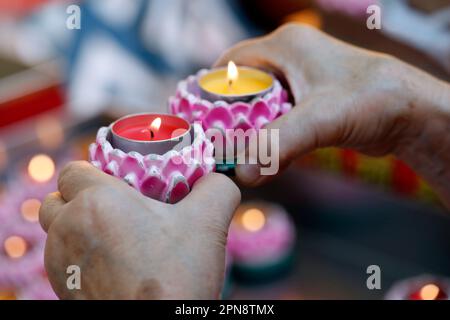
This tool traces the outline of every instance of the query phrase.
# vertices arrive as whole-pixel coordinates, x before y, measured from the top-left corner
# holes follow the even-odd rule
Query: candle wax
[[[256,94],[270,88],[273,83],[272,77],[268,74],[260,70],[249,68],[238,68],[239,75],[238,78],[230,83],[227,77],[227,69],[221,69],[213,70],[203,76],[199,79],[199,85],[206,91],[220,95],[247,95]]]
[[[153,138],[151,137],[150,126],[140,127],[134,127],[124,128],[116,133],[120,136],[131,140],[144,141],[157,141],[170,139],[172,138],[172,134],[175,130],[180,129],[173,126],[167,125],[162,124],[159,130],[153,130]],[[181,129],[185,131],[177,131],[177,135],[186,131],[185,129]]]
[[[114,133],[123,138],[130,140],[150,142],[148,141],[159,141],[168,140],[182,135],[189,129],[189,125],[185,120],[171,115],[159,114],[138,114],[136,115],[132,115],[118,120],[113,126]],[[159,117],[162,120],[159,128],[151,128],[152,121]]]

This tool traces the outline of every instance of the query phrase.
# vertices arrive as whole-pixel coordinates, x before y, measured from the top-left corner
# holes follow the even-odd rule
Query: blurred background
[[[67,162],[74,159],[87,159],[87,146],[93,141],[98,128],[125,114],[146,111],[167,111],[167,98],[175,92],[177,82],[201,68],[209,67],[225,49],[243,39],[265,34],[287,22],[308,24],[343,40],[368,49],[389,53],[446,81],[450,80],[450,0],[276,0],[190,0],[106,0],[102,1],[0,0],[0,299],[56,299],[45,275],[42,258],[45,236],[37,221],[39,206],[45,194],[56,189],[55,181],[58,170]],[[427,184],[403,163],[392,157],[370,158],[349,150],[327,148],[315,152],[298,161],[271,184],[257,189],[243,191],[244,201],[269,201],[285,208],[297,236],[291,259],[270,275],[262,273],[256,280],[241,270],[235,272],[231,263],[224,297],[250,299],[383,299],[392,287],[414,277],[428,275],[423,286],[431,281],[445,291],[447,278],[450,274],[450,219]],[[366,28],[367,6],[377,3],[382,9],[382,30],[370,30]],[[373,264],[380,266],[382,273],[382,290],[368,290],[366,268]],[[74,4],[81,9],[81,28],[72,30],[66,27],[69,6]]]

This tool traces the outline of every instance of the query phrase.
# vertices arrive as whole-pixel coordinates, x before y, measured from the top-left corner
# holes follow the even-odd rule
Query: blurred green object
[[[24,70],[28,69],[28,67],[17,62],[0,57],[0,78],[2,78]]]

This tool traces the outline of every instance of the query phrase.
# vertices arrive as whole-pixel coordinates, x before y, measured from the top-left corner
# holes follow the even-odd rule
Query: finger
[[[215,62],[213,66],[216,67],[225,66],[230,61],[232,61],[239,65],[243,65],[255,67],[267,66],[269,61],[271,60],[268,54],[268,51],[264,49],[265,42],[264,42],[263,38],[257,39],[246,40],[239,43],[233,47],[224,52],[219,59]]]
[[[332,144],[333,133],[338,125],[331,114],[320,112],[320,103],[325,103],[314,99],[303,103],[295,107],[288,113],[278,118],[266,126],[267,134],[270,135],[272,129],[278,130],[279,139],[267,139],[268,143],[267,150],[272,150],[271,155],[271,161],[278,161],[280,170],[286,167],[294,159],[309,152],[318,147],[324,147]],[[236,177],[239,183],[243,185],[252,187],[260,185],[269,179],[274,173],[267,169],[272,175],[262,175],[261,164],[250,164],[239,164],[236,168]],[[260,155],[249,155],[254,159],[260,159]],[[262,148],[258,148],[259,153]]]
[[[196,216],[200,210],[205,216],[199,218],[209,218],[218,219],[222,226],[227,228],[231,220],[231,218],[236,208],[240,204],[241,194],[239,188],[227,177],[225,175],[217,173],[210,173],[197,181],[194,185],[192,190],[187,197],[177,204],[177,206],[184,206],[183,211],[190,212]]]
[[[90,187],[110,184],[119,182],[121,181],[99,170],[86,161],[74,161],[65,166],[61,172],[58,179],[58,188],[64,200],[68,202],[75,198],[79,192]]]
[[[59,192],[55,192],[47,195],[42,204],[39,211],[39,219],[41,226],[46,233],[48,230],[55,219],[61,212],[63,208],[66,203]]]

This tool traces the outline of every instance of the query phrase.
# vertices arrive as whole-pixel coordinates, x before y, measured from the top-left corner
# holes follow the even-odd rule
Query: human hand
[[[145,197],[122,181],[104,173],[84,161],[71,163],[62,170],[58,182],[59,192],[48,195],[41,207],[40,214],[41,225],[48,235],[45,251],[45,265],[52,287],[61,299],[202,299],[218,298],[223,281],[226,236],[232,215],[240,200],[240,190],[224,175],[212,173],[200,179],[186,198],[174,205],[164,203]],[[67,277],[66,270],[69,265],[78,265],[81,270],[81,290],[69,290],[66,285]]]
[[[450,153],[446,152],[446,157],[438,160],[429,144],[417,138],[426,136],[428,141],[435,140],[440,147],[450,149],[450,141],[443,142],[449,131],[435,129],[437,122],[444,122],[436,127],[450,127],[449,98],[449,85],[434,78],[390,56],[365,50],[346,44],[310,27],[295,25],[287,25],[264,37],[243,42],[228,50],[215,65],[224,65],[231,60],[238,64],[259,67],[271,71],[285,79],[288,83],[296,105],[291,111],[267,125],[266,129],[279,129],[279,158],[281,167],[288,165],[291,160],[316,148],[331,146],[352,148],[367,154],[377,156],[393,153],[411,165],[432,183],[444,197],[450,199]],[[269,176],[260,176],[260,168],[256,165],[243,164],[236,167],[237,179],[244,185],[254,186],[263,183]],[[440,167],[445,163],[447,174],[444,179],[436,174],[433,166]],[[417,153],[423,153],[423,161],[418,161]]]

